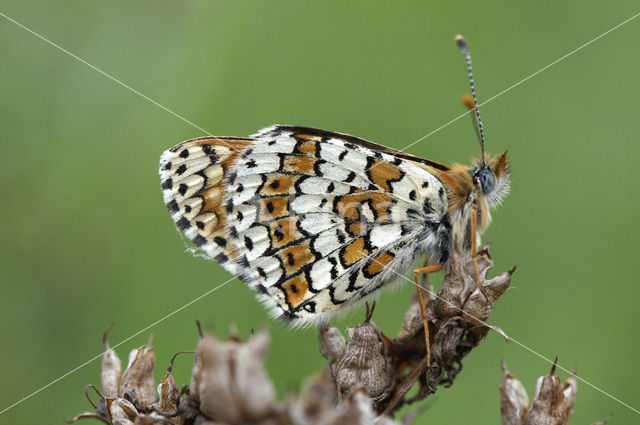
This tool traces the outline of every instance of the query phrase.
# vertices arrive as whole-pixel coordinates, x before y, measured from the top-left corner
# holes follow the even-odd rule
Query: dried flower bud
[[[120,385],[120,397],[128,397],[139,410],[145,410],[157,401],[153,375],[153,371],[155,364],[155,357],[151,345],[145,345],[131,351],[127,368],[122,377]]]
[[[262,364],[270,339],[266,332],[260,332],[247,345],[233,341],[221,342],[208,335],[203,335],[198,344],[190,389],[191,400],[197,403],[202,413],[207,417],[235,424],[258,419],[267,415],[271,410],[275,397],[275,391],[263,368]]]
[[[103,335],[103,343],[106,351],[103,353],[101,364],[101,384],[102,392],[105,398],[116,398],[120,392],[120,383],[122,372],[121,363],[119,358],[114,350],[110,348],[107,339],[108,333],[113,326],[113,322],[105,331]]]
[[[503,361],[502,366],[504,374],[502,382],[500,387],[502,423],[504,425],[521,425],[529,409],[529,400],[524,387],[521,382],[512,376],[508,371]]]
[[[138,416],[137,410],[133,404],[124,398],[106,399],[107,407],[107,418],[112,425],[133,425],[135,420]]]
[[[363,388],[372,400],[376,402],[383,400],[389,395],[394,383],[394,369],[387,354],[386,345],[377,326],[367,319],[364,323],[349,331],[350,337],[345,349],[344,354],[333,370],[340,395],[344,396],[359,388]]]

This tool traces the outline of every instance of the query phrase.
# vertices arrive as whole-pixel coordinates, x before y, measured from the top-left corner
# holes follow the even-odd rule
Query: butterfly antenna
[[[473,109],[475,109],[481,147],[483,165],[486,165],[486,162],[484,146],[484,138],[483,125],[481,119],[475,90],[475,86],[473,76],[471,58],[468,46],[463,36],[457,35],[455,38],[456,43],[464,55],[467,65],[468,73],[473,101]]]
[[[461,96],[461,100],[464,106],[465,106],[471,111],[475,109],[475,103],[471,95],[465,93]],[[475,131],[477,138],[480,143],[481,137],[476,117],[472,114],[470,116],[472,123],[472,125]]]

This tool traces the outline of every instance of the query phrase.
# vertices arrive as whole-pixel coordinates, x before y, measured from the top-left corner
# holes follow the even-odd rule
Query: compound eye
[[[488,193],[494,189],[495,185],[495,177],[492,171],[487,168],[483,168],[478,173],[478,178],[480,182],[483,192]]]

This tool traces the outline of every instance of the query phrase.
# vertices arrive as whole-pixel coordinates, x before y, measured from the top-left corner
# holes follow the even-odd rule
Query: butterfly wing
[[[371,148],[377,146],[353,137],[309,128],[274,126],[253,136],[254,141],[237,157],[226,177],[225,211],[226,229],[235,253],[235,261],[242,270],[241,278],[260,293],[259,298],[270,307],[273,314],[303,324],[317,321],[358,302],[411,269],[420,253],[427,251],[439,261],[440,253],[447,249],[448,223],[444,219],[447,207],[442,184],[424,168],[411,161]]]
[[[212,137],[203,137],[183,142],[164,152],[161,157],[159,170],[164,201],[177,227],[197,246],[210,257],[215,259],[229,271],[237,275],[242,271],[235,261],[236,254],[230,241],[226,226],[226,219],[223,201],[226,187],[224,181],[226,175],[240,153],[254,141],[249,138]]]

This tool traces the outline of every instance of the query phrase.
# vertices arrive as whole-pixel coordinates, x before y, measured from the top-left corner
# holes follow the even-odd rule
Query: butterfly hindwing
[[[161,157],[159,170],[161,177],[164,201],[177,227],[196,245],[211,258],[215,259],[231,272],[238,275],[242,271],[235,262],[236,256],[225,225],[226,218],[223,202],[226,189],[225,178],[240,152],[253,142],[249,138],[203,137],[184,142],[164,152]]]

